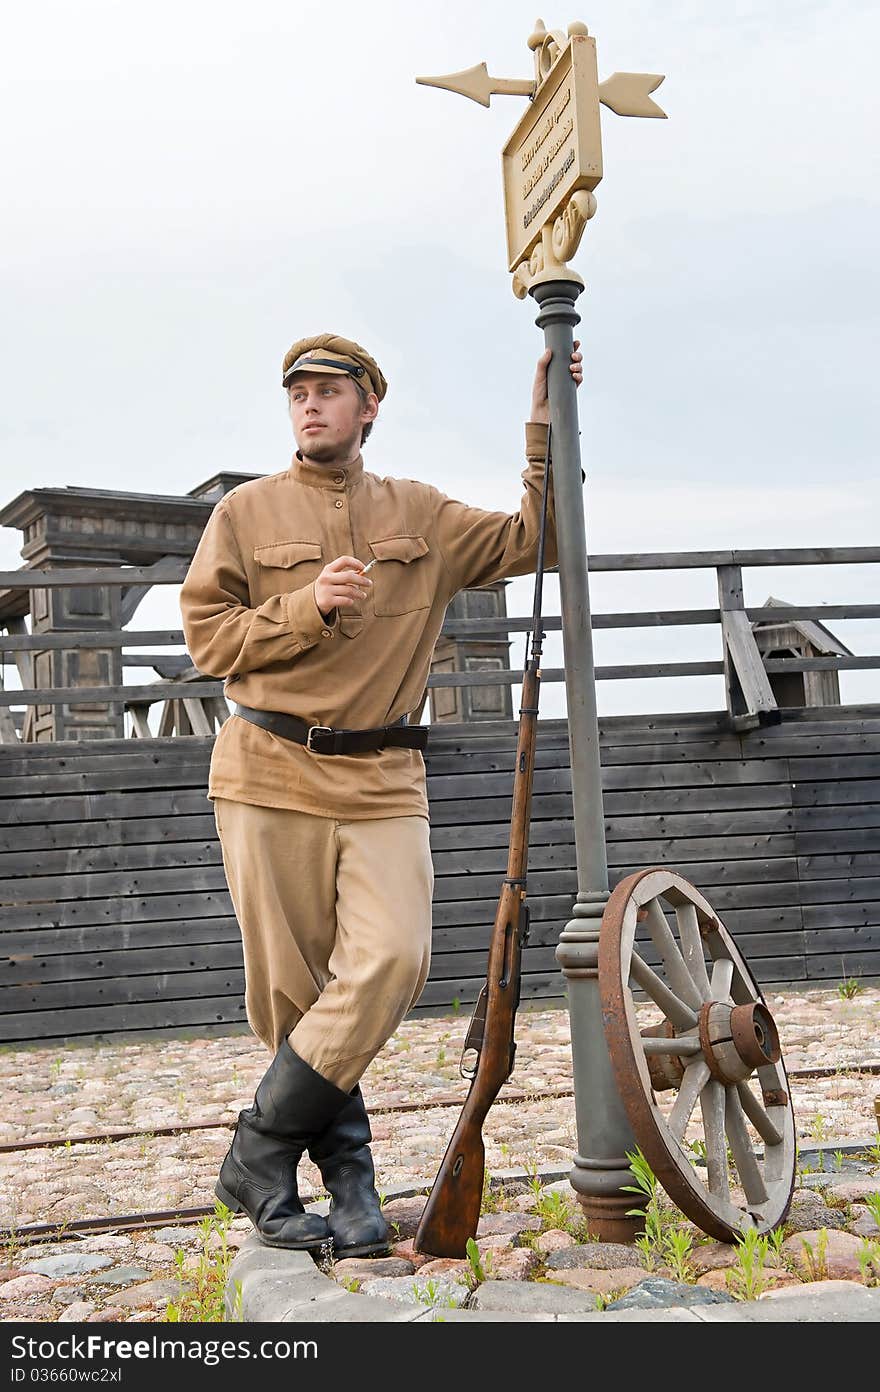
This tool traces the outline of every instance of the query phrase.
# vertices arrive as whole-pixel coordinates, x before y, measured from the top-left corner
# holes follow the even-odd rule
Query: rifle
[[[514,782],[507,872],[499,897],[489,949],[486,981],[479,995],[466,1036],[460,1064],[461,1075],[470,1081],[469,1091],[428,1198],[414,1239],[414,1251],[438,1256],[465,1257],[467,1240],[476,1234],[482,1201],[486,1157],[481,1127],[501,1087],[513,1072],[516,1048],[513,1028],[520,997],[522,951],[529,934],[529,908],[526,902],[526,877],[543,634],[541,611],[549,475],[551,459],[548,434],[537,558],[531,646],[527,635]],[[464,1063],[469,1054],[476,1054],[475,1063]]]

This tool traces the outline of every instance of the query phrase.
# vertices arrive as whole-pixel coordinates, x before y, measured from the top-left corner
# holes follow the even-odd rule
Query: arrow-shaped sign
[[[490,77],[485,61],[467,70],[440,77],[416,77],[416,82],[423,85],[429,85],[460,94],[488,107],[490,106],[490,97],[494,94],[533,96],[535,91],[535,82],[525,79],[502,79]]]
[[[615,73],[600,83],[598,89],[600,102],[617,114],[623,116],[652,117],[666,118],[666,114],[649,96],[664,80],[663,75],[636,73]]]
[[[649,96],[664,80],[663,75],[632,73],[614,73],[598,86],[599,101],[619,115],[626,116],[665,118],[666,114]],[[515,95],[534,97],[536,82],[525,79],[505,79],[491,77],[484,62],[463,71],[439,77],[417,77],[415,82],[455,92],[488,107],[493,94]]]

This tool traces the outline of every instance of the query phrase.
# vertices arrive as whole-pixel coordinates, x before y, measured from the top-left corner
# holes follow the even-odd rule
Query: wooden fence
[[[169,740],[73,742],[3,751],[0,816],[3,827],[0,1034],[11,1045],[171,1032],[223,1033],[243,1022],[241,941],[226,887],[206,784],[212,740],[193,736]],[[847,977],[880,977],[880,706],[786,712],[778,724],[737,733],[724,713],[653,717],[613,717],[600,722],[608,852],[612,881],[649,863],[675,866],[708,896],[763,984],[833,984]],[[427,758],[435,876],[433,965],[417,1013],[473,1002],[482,983],[494,909],[506,863],[516,726],[502,722],[487,727],[451,726],[435,731]],[[540,725],[528,880],[533,929],[524,957],[523,1002],[558,1001],[565,990],[553,951],[577,893],[566,722],[544,720]]]
[[[134,685],[0,691],[0,826],[0,1036],[12,1045],[194,1031],[221,1032],[244,1025],[241,948],[205,787],[215,726],[229,714],[220,682],[201,680],[186,656],[152,655],[139,664],[187,672],[191,677]],[[598,670],[597,679],[725,674],[729,710],[666,716],[608,717],[600,725],[608,855],[612,881],[650,863],[675,866],[710,899],[764,985],[880,977],[880,704],[779,708],[770,682],[774,674],[879,667],[877,656],[761,657],[751,625],[769,614],[742,604],[742,566],[880,562],[880,548],[592,557],[592,571],[715,568],[718,576],[719,608],[594,615],[595,629],[715,624],[721,631],[717,662],[632,664]],[[488,941],[506,860],[516,723],[434,724],[426,758],[435,873],[433,968],[416,1013],[472,1003],[483,981]],[[568,739],[565,720],[540,720],[529,870],[532,934],[524,956],[523,1003],[560,1000],[565,986],[553,952],[576,895]],[[23,743],[22,707],[122,701],[136,738]],[[32,653],[52,647],[180,646],[183,633],[130,631],[28,635],[20,611],[0,638],[0,651],[14,652],[24,682]],[[121,584],[131,593],[155,583],[180,583],[186,566],[0,572],[0,588]],[[877,618],[876,605],[775,606],[773,619]],[[443,630],[451,635],[523,632],[530,618],[451,620]],[[432,674],[430,685],[518,683],[521,671]],[[161,728],[175,739],[154,737],[145,712],[163,702]],[[562,671],[543,671],[543,681],[563,680]],[[559,630],[559,617],[547,616],[545,630]]]
[[[768,621],[880,618],[880,604],[744,606],[742,572],[744,568],[880,563],[880,547],[854,547],[596,555],[588,560],[592,573],[710,569],[717,573],[718,608],[624,612],[592,615],[595,630],[714,625],[720,629],[719,657],[713,661],[634,663],[597,667],[597,681],[724,675],[728,709],[736,728],[748,728],[778,711],[771,678],[791,674],[880,668],[880,654],[856,655],[839,649],[826,656],[762,658],[752,625]],[[0,655],[14,653],[23,690],[0,690],[0,743],[17,743],[30,722],[27,717],[13,718],[12,709],[120,703],[129,715],[131,735],[213,734],[228,714],[221,681],[202,680],[186,654],[129,654],[123,665],[155,668],[161,678],[146,684],[34,688],[33,654],[54,649],[121,649],[181,646],[185,640],[182,631],[97,630],[28,634],[24,621],[25,602],[0,607],[0,622],[8,631],[0,636]],[[122,586],[124,595],[139,600],[155,585],[181,584],[188,564],[171,558],[151,566],[83,567],[0,572],[0,595],[51,588]],[[531,616],[447,620],[442,632],[450,637],[491,636],[523,632],[531,626]],[[430,687],[519,683],[521,670],[431,673]],[[163,706],[158,730],[152,732],[146,716],[156,702]],[[547,668],[541,672],[544,682],[564,681],[564,670]],[[546,632],[559,631],[562,619],[548,614],[543,622]]]

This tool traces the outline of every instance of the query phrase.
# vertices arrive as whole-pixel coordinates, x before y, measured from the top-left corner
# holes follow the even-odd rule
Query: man
[[[458,591],[535,569],[548,418],[546,381],[549,350],[538,361],[526,441],[525,489],[518,514],[471,508],[425,483],[365,472],[360,454],[388,385],[373,356],[351,339],[322,333],[293,343],[281,369],[297,448],[290,469],[231,489],[211,514],[181,590],[181,609],[188,650],[201,673],[225,678],[225,692],[239,704],[216,738],[209,781],[227,881],[242,934],[247,1020],[274,1056],[249,1109],[242,1111],[215,1192],[231,1208],[248,1212],[264,1244],[312,1250],[332,1238],[336,1256],[385,1254],[390,1247],[375,1188],[370,1126],[358,1080],[421,994],[429,968],[433,882],[424,760],[425,729],[407,724],[423,703],[432,653],[449,601]],[[295,1173],[306,1148],[331,1198],[328,1219],[304,1212]],[[557,561],[551,497],[548,501],[547,565]],[[577,385],[583,378],[577,343],[569,366]]]

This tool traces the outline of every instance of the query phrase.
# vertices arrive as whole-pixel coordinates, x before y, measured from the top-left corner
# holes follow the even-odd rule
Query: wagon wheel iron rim
[[[637,1143],[669,1198],[706,1233],[725,1242],[737,1239],[748,1226],[766,1233],[785,1219],[794,1185],[796,1140],[791,1098],[775,1023],[759,988],[720,918],[696,888],[675,871],[656,867],[634,873],[618,883],[605,908],[600,935],[599,982],[606,1038],[615,1079]],[[686,1131],[698,1107],[704,1130],[705,1180],[698,1170],[695,1151],[686,1145]],[[642,992],[647,1007],[660,1009],[662,1021],[640,1026],[634,991]]]

